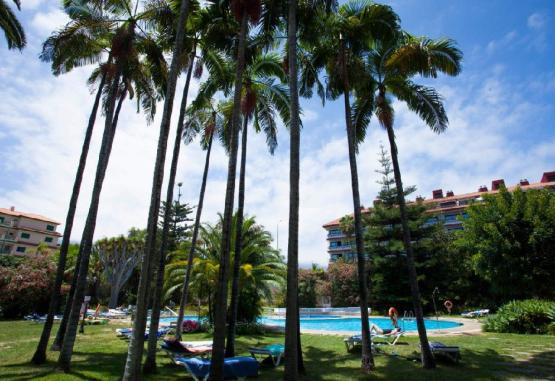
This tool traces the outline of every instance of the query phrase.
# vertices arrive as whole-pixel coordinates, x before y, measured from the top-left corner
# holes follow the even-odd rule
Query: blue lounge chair
[[[440,342],[430,342],[429,345],[434,358],[439,359],[439,360],[444,359],[450,361],[454,363],[458,363],[461,359],[460,348],[457,346],[448,346]]]
[[[280,344],[274,344],[261,347],[253,347],[249,348],[249,353],[250,351],[252,357],[256,359],[256,355],[262,356],[266,359],[270,359],[274,366],[274,367],[278,367],[284,355],[284,345]]]
[[[244,379],[248,377],[254,377],[258,376],[258,363],[253,357],[242,356],[238,357],[224,358],[224,378],[229,378]],[[175,362],[179,365],[183,365],[195,381],[206,381],[209,376],[211,364],[211,360],[207,359],[196,358],[178,357]]]

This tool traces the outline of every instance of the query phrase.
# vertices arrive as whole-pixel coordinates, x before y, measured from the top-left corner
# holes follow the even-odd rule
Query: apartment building
[[[36,252],[37,247],[43,242],[49,249],[54,250],[58,248],[58,239],[62,236],[56,230],[60,223],[50,218],[35,214],[18,211],[13,207],[8,209],[0,208],[0,254],[18,254],[22,255]]]
[[[442,189],[433,190],[431,199],[425,199],[419,196],[416,201],[420,201],[429,206],[428,212],[430,216],[426,223],[431,224],[442,223],[445,229],[450,232],[464,229],[461,219],[467,218],[466,208],[473,202],[482,202],[484,194],[496,194],[502,186],[506,186],[508,191],[514,191],[519,187],[525,191],[531,189],[549,189],[555,192],[555,171],[544,172],[539,182],[531,183],[526,179],[520,180],[519,183],[512,186],[507,186],[503,179],[492,180],[490,189],[485,185],[480,186],[476,192],[462,194],[456,195],[453,191],[449,190],[444,193]],[[323,225],[323,227],[327,232],[328,252],[331,263],[340,259],[347,261],[356,260],[355,248],[351,246],[350,241],[340,228],[340,217]],[[361,212],[366,213],[371,213],[372,208],[366,208]]]

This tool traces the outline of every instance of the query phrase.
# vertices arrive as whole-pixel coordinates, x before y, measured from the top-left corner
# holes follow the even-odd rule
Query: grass
[[[358,353],[346,353],[341,337],[318,335],[302,335],[302,342],[307,374],[302,380],[399,380],[408,379],[417,381],[452,380],[470,381],[477,380],[555,380],[555,336],[488,334],[476,336],[456,336],[437,339],[447,344],[461,346],[463,361],[458,365],[439,364],[436,370],[423,370],[418,362],[407,359],[415,355],[418,348],[417,337],[403,337],[396,347],[383,346],[383,353],[375,357],[377,369],[371,376],[359,372],[360,361]],[[116,338],[114,331],[118,326],[113,324],[101,326],[87,326],[85,334],[79,336],[76,343],[71,373],[65,374],[55,369],[57,353],[48,352],[48,363],[38,367],[29,363],[42,328],[41,324],[23,321],[0,321],[0,380],[119,380],[123,369],[127,350],[127,341]],[[143,378],[147,380],[191,380],[182,368],[172,365],[164,352],[159,352],[158,357],[159,373]],[[245,354],[247,346],[283,341],[283,335],[276,333],[263,335],[238,337],[238,354]],[[258,381],[274,381],[282,379],[283,366],[276,368],[262,367]],[[209,338],[208,334],[189,334],[186,340],[200,340]]]

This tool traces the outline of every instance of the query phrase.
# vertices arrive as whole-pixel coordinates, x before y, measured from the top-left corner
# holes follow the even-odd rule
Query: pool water
[[[333,331],[358,332],[361,330],[361,319],[358,317],[331,317],[306,318],[303,316],[300,320],[300,328],[303,329]],[[425,325],[427,329],[442,329],[458,327],[463,324],[451,321],[429,319],[425,319]],[[372,317],[368,320],[383,329],[392,329],[393,327],[390,319],[386,317]],[[285,327],[285,318],[263,317],[259,321],[264,324]],[[399,319],[399,326],[406,331],[417,331],[415,319],[409,319],[403,320]]]
[[[300,321],[300,325],[301,329],[350,332],[359,332],[361,328],[361,319],[358,317],[346,317],[327,315],[302,315]],[[452,328],[460,326],[463,324],[452,321],[429,319],[425,319],[425,327],[430,330]],[[277,317],[260,317],[259,322],[267,325],[285,327],[285,318]],[[383,329],[392,329],[393,327],[390,319],[386,317],[372,317],[368,320]],[[406,331],[417,331],[415,319],[399,319],[399,326]],[[175,317],[166,317],[159,320],[162,323],[168,324],[177,320]],[[198,321],[198,316],[185,316],[183,320],[191,320]]]

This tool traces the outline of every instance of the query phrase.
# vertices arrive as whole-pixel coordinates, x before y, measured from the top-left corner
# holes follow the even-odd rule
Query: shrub
[[[0,267],[0,312],[4,318],[16,318],[32,312],[43,313],[47,311],[50,294],[53,286],[55,266],[48,256],[39,256],[26,258],[16,267]]]
[[[555,302],[533,299],[518,301],[512,301],[504,305],[498,310],[496,314],[487,318],[484,325],[484,330],[491,332],[531,334],[544,334],[551,330],[555,321]]]
[[[238,322],[236,328],[236,333],[239,335],[250,335],[265,334],[266,332],[265,326],[261,324],[256,322]]]

